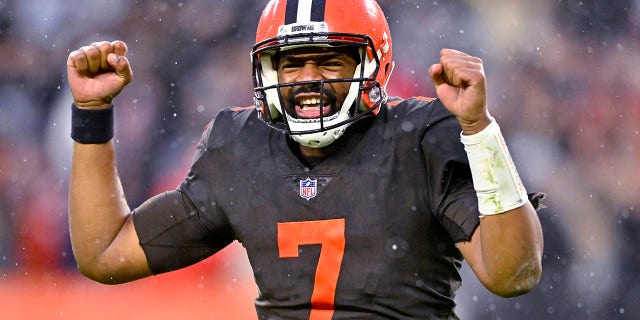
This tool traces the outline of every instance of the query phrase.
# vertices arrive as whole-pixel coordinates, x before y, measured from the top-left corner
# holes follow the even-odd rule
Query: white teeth
[[[300,105],[302,106],[309,105],[316,105],[320,103],[320,99],[318,98],[306,98],[308,99],[303,99],[300,101]]]

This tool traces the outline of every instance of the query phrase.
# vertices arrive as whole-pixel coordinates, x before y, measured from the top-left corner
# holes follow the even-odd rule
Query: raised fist
[[[127,47],[123,41],[103,42],[95,42],[90,45],[82,47],[70,53],[67,62],[67,72],[70,89],[75,103],[79,108],[94,109],[108,108],[112,101],[131,80],[133,74],[129,62],[126,57]]]

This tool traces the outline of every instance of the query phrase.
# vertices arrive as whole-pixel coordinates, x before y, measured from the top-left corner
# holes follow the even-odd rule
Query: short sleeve
[[[202,171],[202,167],[206,167],[207,155],[206,142],[209,136],[210,128],[206,128],[193,160],[191,168],[187,177],[181,184],[177,190],[166,192],[149,199],[133,211],[133,219],[135,228],[152,271],[156,274],[174,270],[188,266],[204,259],[217,252],[229,244],[234,240],[234,235],[224,213],[214,205],[215,201],[210,200],[213,196],[208,183]]]
[[[441,118],[436,122],[430,124],[423,137],[422,144],[429,186],[429,196],[432,206],[432,211],[451,237],[454,242],[468,241],[479,224],[479,217],[477,199],[466,154],[463,146],[459,139],[461,129],[457,120],[450,115]],[[435,107],[445,108],[441,105]]]

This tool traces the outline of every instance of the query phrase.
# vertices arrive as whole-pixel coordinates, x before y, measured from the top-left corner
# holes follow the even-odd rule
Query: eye
[[[329,66],[340,66],[345,65],[341,62],[343,61],[335,60],[331,60],[326,62],[325,61],[324,65]]]
[[[345,62],[339,59],[328,59],[330,60],[323,61],[320,66],[324,69],[334,72],[341,71],[345,66]]]
[[[301,67],[301,63],[293,61],[284,61],[280,63],[280,69],[288,69],[299,68]]]

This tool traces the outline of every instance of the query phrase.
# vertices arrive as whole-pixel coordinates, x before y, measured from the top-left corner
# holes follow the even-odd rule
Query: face
[[[335,79],[344,78],[353,78],[357,62],[356,50],[352,48],[299,48],[282,52],[277,63],[278,79],[281,84],[286,83]],[[284,109],[292,116],[303,119],[318,118],[322,115],[326,117],[337,112],[342,105],[348,93],[351,82],[334,82],[325,83],[321,90],[319,83],[285,86],[280,89],[283,99]]]

